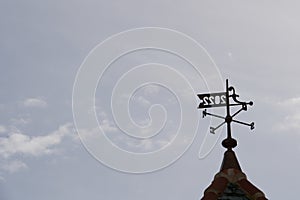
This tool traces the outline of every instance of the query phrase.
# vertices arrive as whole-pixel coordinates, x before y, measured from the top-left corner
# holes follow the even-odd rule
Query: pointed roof
[[[205,190],[204,195],[201,200],[267,200],[263,192],[252,184],[252,183],[248,181],[246,175],[242,171],[235,153],[235,152],[231,149],[237,145],[237,141],[232,138],[227,138],[222,142],[223,146],[227,148],[226,153],[225,151],[224,156],[220,171],[220,172],[215,175],[214,179],[208,188]]]
[[[237,141],[235,139],[231,138],[226,138],[228,139],[223,140],[222,144],[227,150],[224,154],[224,156],[220,171],[227,169],[233,168],[242,171],[237,159],[237,158],[233,150],[231,149],[237,146]]]

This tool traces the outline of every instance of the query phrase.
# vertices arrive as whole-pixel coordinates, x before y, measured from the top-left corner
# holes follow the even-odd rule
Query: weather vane
[[[250,123],[246,123],[241,121],[235,120],[234,117],[238,115],[241,111],[247,111],[248,107],[253,105],[252,101],[248,102],[244,102],[240,101],[237,99],[239,96],[235,91],[234,87],[228,85],[228,79],[226,79],[226,92],[210,93],[204,94],[200,94],[196,95],[200,98],[201,103],[199,104],[198,109],[205,109],[203,112],[203,117],[207,116],[207,115],[219,118],[224,120],[222,123],[215,127],[210,127],[210,132],[214,134],[216,133],[214,132],[225,124],[227,124],[227,138],[232,138],[231,135],[231,123],[233,122],[244,125],[249,126],[252,131],[254,128],[254,122]],[[215,107],[226,107],[226,111],[227,113],[225,117],[210,113],[208,113],[206,108],[212,108]],[[232,115],[231,116],[230,110],[231,112],[230,107],[234,107],[232,106],[241,106],[239,110],[237,111]]]

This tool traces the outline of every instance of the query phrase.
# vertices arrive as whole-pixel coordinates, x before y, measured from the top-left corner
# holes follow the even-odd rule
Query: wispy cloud
[[[110,120],[107,113],[100,108],[97,108],[97,112],[100,114],[98,114],[99,124],[101,128],[105,133],[110,132],[115,132],[119,130],[113,122],[113,121]]]
[[[0,169],[6,171],[10,173],[14,173],[23,169],[24,169],[28,168],[26,164],[23,162],[19,160],[14,160],[10,161],[7,161],[3,163],[0,164]]]
[[[296,109],[300,107],[300,97],[296,97],[287,99],[281,101],[276,104],[278,107],[282,109],[282,112],[285,112],[285,115],[283,119],[274,126],[274,129],[280,131],[300,131],[300,110],[298,109]]]
[[[283,121],[276,126],[279,129],[277,130],[284,131],[288,131],[297,130],[298,133],[300,129],[300,113],[296,113],[296,114],[289,115],[285,117]]]
[[[23,105],[26,107],[36,107],[43,108],[48,106],[46,105],[48,105],[46,101],[41,98],[28,98],[23,101]]]
[[[26,125],[32,121],[29,117],[22,117],[18,118],[14,118],[10,119],[10,122],[14,125]]]
[[[119,130],[112,122],[107,119],[103,119],[102,121],[101,119],[100,125],[103,131],[106,132],[115,132]]]
[[[146,99],[145,97],[141,96],[135,96],[133,99],[136,104],[138,105],[147,106],[151,105],[151,102]]]
[[[38,156],[48,154],[55,152],[55,146],[61,143],[63,137],[70,134],[72,132],[70,123],[64,125],[59,127],[58,130],[54,131],[49,134],[41,136],[29,136],[25,134],[19,132],[15,133],[10,133],[8,137],[0,137],[0,156],[7,158],[16,154],[22,154],[27,155]]]
[[[66,123],[58,128],[58,129],[45,135],[37,136],[30,136],[23,133],[17,129],[9,129],[7,136],[0,136],[0,170],[5,171],[12,173],[16,172],[22,169],[26,169],[28,165],[21,160],[15,158],[21,155],[22,156],[29,156],[36,157],[58,153],[58,145],[61,144],[64,137],[68,137],[73,138],[78,137],[74,134],[73,125],[70,123]]]
[[[295,106],[300,106],[300,97],[295,97],[287,99],[286,99],[282,101],[279,101],[277,104],[280,106],[282,106],[286,108],[287,107],[291,107],[291,108]]]

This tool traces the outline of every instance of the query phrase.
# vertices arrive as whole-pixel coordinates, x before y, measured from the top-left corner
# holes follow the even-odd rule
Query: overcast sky
[[[172,29],[188,35],[204,47],[217,66],[224,81],[228,77],[243,100],[254,100],[254,106],[246,113],[242,113],[238,118],[248,122],[255,121],[257,127],[251,132],[248,127],[233,125],[233,134],[239,144],[235,150],[243,171],[247,174],[249,180],[262,190],[270,200],[298,198],[300,155],[300,88],[299,83],[300,67],[299,55],[300,50],[299,1],[253,1],[249,2],[231,1],[171,1],[167,0],[137,1],[57,1],[1,1],[0,3],[0,134],[0,199],[13,200],[25,199],[62,200],[101,199],[105,200],[126,199],[130,200],[151,199],[196,200],[201,198],[204,190],[211,182],[221,166],[224,149],[220,144],[225,135],[225,131],[218,133],[220,139],[209,155],[202,159],[198,158],[199,150],[207,132],[209,118],[202,119],[199,111],[199,128],[194,142],[181,158],[166,168],[150,173],[134,174],[121,172],[110,168],[97,161],[85,148],[78,136],[74,123],[72,109],[72,92],[77,72],[86,57],[94,47],[109,37],[120,32],[135,28],[148,27],[158,27]],[[177,100],[167,88],[154,85],[142,87],[136,91],[129,104],[132,119],[139,125],[145,126],[151,121],[147,111],[154,104],[162,104],[168,114],[165,126],[154,141],[145,140],[139,141],[124,135],[114,121],[109,98],[116,83],[128,70],[137,65],[154,62],[170,66],[188,79],[197,93],[209,92],[204,84],[206,77],[196,77],[191,67],[179,58],[162,51],[148,50],[140,50],[112,64],[99,83],[95,96],[96,112],[101,127],[116,145],[129,151],[140,153],[151,152],[164,146],[172,138],[181,119]],[[145,73],[132,78],[133,81],[146,77]],[[184,96],[193,99],[197,95],[189,93]],[[160,113],[154,118],[161,119]]]

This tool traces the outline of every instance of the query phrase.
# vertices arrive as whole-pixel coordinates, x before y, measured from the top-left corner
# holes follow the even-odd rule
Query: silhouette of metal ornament
[[[199,94],[197,95],[201,101],[198,107],[198,109],[205,109],[203,112],[203,118],[207,116],[210,116],[222,119],[224,119],[224,121],[217,126],[215,127],[210,127],[210,133],[215,134],[215,131],[221,127],[225,124],[227,124],[227,138],[221,143],[224,147],[229,149],[234,148],[237,144],[236,140],[232,138],[231,133],[231,123],[233,122],[244,125],[249,126],[252,131],[254,128],[254,122],[248,123],[236,120],[233,118],[236,116],[242,111],[247,111],[248,109],[248,105],[250,106],[254,105],[252,101],[248,102],[243,102],[238,100],[239,95],[235,91],[234,87],[228,85],[228,79],[226,79],[226,92]],[[216,107],[226,107],[226,109],[227,113],[225,117],[214,114],[207,112],[207,108],[213,108]],[[231,116],[230,109],[230,108],[234,106],[241,106],[241,108],[232,115]]]

